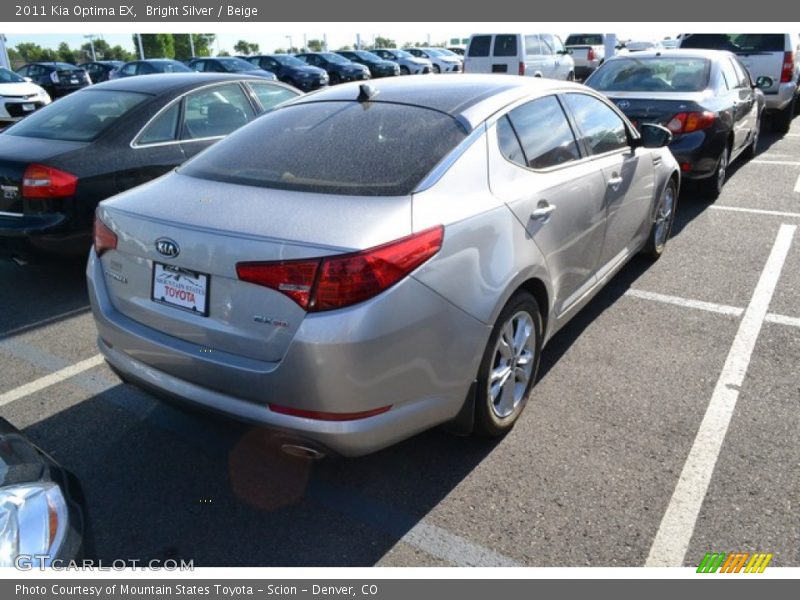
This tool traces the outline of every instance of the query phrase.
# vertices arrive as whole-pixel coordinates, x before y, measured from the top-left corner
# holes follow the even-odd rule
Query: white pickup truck
[[[605,55],[605,34],[591,34],[580,33],[576,34],[570,34],[567,38],[565,44],[566,49],[570,52],[575,64],[575,75],[577,79],[584,80],[603,62]]]

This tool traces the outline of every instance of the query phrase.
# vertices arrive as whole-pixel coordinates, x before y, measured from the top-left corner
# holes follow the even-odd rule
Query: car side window
[[[28,76],[33,78],[45,76],[46,72],[45,68],[40,65],[30,65],[28,71]]]
[[[576,93],[569,93],[564,96],[566,103],[569,108],[582,135],[582,140],[592,154],[596,155],[618,150],[628,147],[627,128],[622,118],[612,109],[601,101],[586,94]]]
[[[205,69],[205,61],[195,61],[191,66],[191,68],[195,71],[199,72],[203,72]]]
[[[136,146],[151,144],[162,143],[177,140],[178,121],[180,113],[180,102],[176,102],[162,113],[148,125],[136,141]]]
[[[25,66],[16,70],[15,72],[22,77],[24,77],[28,76],[29,68],[29,66]]]
[[[225,136],[254,118],[255,114],[253,109],[242,88],[237,84],[226,84],[196,91],[188,95],[185,101],[185,113],[181,136],[181,140],[186,140]]]
[[[137,74],[151,74],[156,72],[156,70],[151,64],[147,63],[140,63],[137,70]]]
[[[472,57],[489,57],[492,35],[481,35],[472,37],[469,47],[467,51],[467,56]]]
[[[537,56],[543,54],[541,41],[538,35],[526,35],[525,38],[525,49],[526,55],[531,56]]]
[[[508,119],[512,129],[518,139],[524,155],[523,165],[536,169],[544,169],[558,166],[579,159],[581,155],[574,134],[560,103],[555,96],[548,96],[527,103],[509,112]],[[507,158],[515,162],[521,162],[514,158],[513,145],[509,139],[510,133],[504,129],[498,128],[498,135],[503,135]]]
[[[523,166],[528,166],[518,138],[507,116],[503,116],[497,123],[497,129],[498,143],[500,150],[504,157],[510,161]]]
[[[553,38],[554,45],[554,49],[556,53],[561,53],[565,52],[565,48],[563,43],[560,37],[556,35]]]
[[[734,68],[733,64],[730,60],[724,59],[720,61],[720,66],[723,77],[729,90],[732,90],[736,88],[738,84],[738,77]]]
[[[299,95],[293,91],[280,86],[271,84],[267,82],[260,82],[248,81],[249,87],[253,90],[264,110],[267,111],[281,103]]]
[[[122,74],[123,73],[126,75],[136,75],[137,65],[138,64],[134,63],[126,65],[122,70]]]
[[[552,34],[541,34],[540,37],[542,44],[542,54],[549,55],[554,54],[554,42]]]
[[[737,87],[742,88],[751,88],[752,84],[751,79],[749,73],[745,67],[741,64],[737,58],[730,58],[737,76]]]
[[[269,70],[274,71],[279,69],[279,64],[275,60],[270,58],[266,58],[261,61],[261,68]]]

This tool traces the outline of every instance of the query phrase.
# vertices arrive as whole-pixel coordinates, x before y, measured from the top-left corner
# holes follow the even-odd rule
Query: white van
[[[512,33],[510,34],[471,34],[464,62],[464,71],[468,73],[502,73],[567,80],[575,80],[574,62],[560,38],[556,34],[540,33],[528,34]]]

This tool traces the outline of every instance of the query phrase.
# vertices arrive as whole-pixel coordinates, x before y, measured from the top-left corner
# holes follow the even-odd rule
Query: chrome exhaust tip
[[[285,443],[280,446],[281,451],[296,458],[315,460],[319,460],[326,457],[326,453],[316,448],[307,445],[296,443]]]

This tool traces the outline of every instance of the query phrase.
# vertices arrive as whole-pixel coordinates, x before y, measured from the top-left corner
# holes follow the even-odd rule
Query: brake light
[[[595,55],[594,48],[590,47],[587,52],[587,61],[591,61],[595,60]]]
[[[246,262],[236,264],[237,275],[240,280],[274,289],[286,295],[307,311],[314,312],[341,308],[361,302],[377,295],[395,284],[432,257],[440,250],[443,239],[443,226],[437,226],[389,243],[355,253],[318,258],[288,261]]]
[[[688,133],[712,127],[716,119],[715,113],[707,111],[701,112],[684,112],[674,115],[671,120],[667,122],[666,126],[673,134]]]
[[[784,53],[784,57],[782,69],[780,83],[788,83],[792,81],[794,72],[794,51],[788,51]]]
[[[93,233],[94,243],[94,248],[97,255],[100,256],[106,251],[112,249],[116,249],[118,239],[116,234],[96,215],[95,216]]]
[[[525,75],[525,63],[522,61],[520,61],[518,67],[518,73],[521,77]]]
[[[27,198],[56,198],[73,196],[76,191],[78,178],[70,173],[47,166],[38,164],[29,165],[23,175],[22,197]]]

